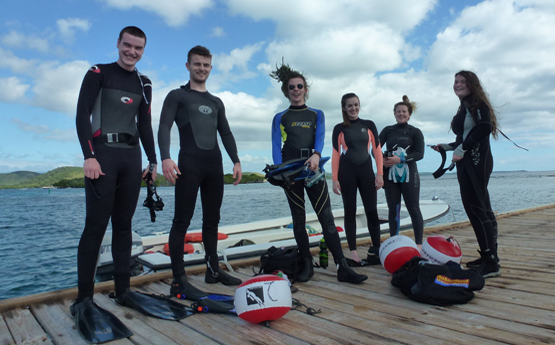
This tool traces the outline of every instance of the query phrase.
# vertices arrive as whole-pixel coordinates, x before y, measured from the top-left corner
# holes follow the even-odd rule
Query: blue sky
[[[43,172],[62,166],[82,166],[83,160],[75,130],[75,110],[80,84],[90,65],[117,61],[116,41],[123,26],[136,25],[146,32],[148,40],[143,58],[136,67],[153,80],[153,127],[156,135],[161,107],[167,92],[189,81],[185,65],[187,51],[196,44],[204,45],[212,51],[214,67],[207,88],[224,101],[229,121],[237,142],[244,171],[260,172],[271,159],[270,128],[273,115],[289,105],[268,73],[282,58],[294,68],[305,72],[311,86],[309,106],[322,109],[326,115],[327,140],[324,155],[331,155],[330,139],[333,126],[341,121],[340,98],[346,92],[356,92],[361,100],[361,117],[373,120],[379,129],[394,122],[392,107],[405,94],[420,106],[409,122],[421,129],[428,144],[453,141],[454,135],[448,129],[459,101],[452,91],[453,76],[459,69],[470,69],[477,73],[499,114],[502,131],[529,151],[520,150],[504,138],[492,143],[496,171],[517,170],[555,170],[554,138],[555,122],[555,65],[552,61],[555,54],[555,2],[548,0],[439,1],[435,0],[353,0],[337,2],[314,0],[221,0],[138,0],[56,1],[29,0],[7,2],[0,13],[0,119],[0,173],[24,170]],[[434,171],[441,161],[438,154],[428,148],[418,168],[422,171]],[[178,136],[175,128],[172,137],[172,157],[177,158]],[[224,168],[231,173],[231,162],[224,151]]]

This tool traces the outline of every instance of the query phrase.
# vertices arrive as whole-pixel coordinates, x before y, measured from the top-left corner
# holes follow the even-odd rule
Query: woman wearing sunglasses
[[[377,129],[373,121],[359,118],[360,104],[358,96],[353,93],[346,93],[341,100],[341,105],[343,121],[334,127],[332,138],[333,153],[332,158],[332,170],[333,192],[342,196],[344,208],[344,221],[347,240],[351,253],[352,265],[373,265],[380,264],[379,249],[381,241],[380,228],[380,223],[377,210],[377,192],[383,185],[383,159]],[[356,228],[357,188],[361,196],[367,219],[367,223],[372,242],[365,261],[359,259],[356,242]],[[369,151],[372,150],[377,165],[377,176],[374,172]]]
[[[305,103],[308,96],[308,86],[305,77],[300,73],[291,69],[288,65],[283,64],[271,73],[271,77],[282,83],[281,89],[284,95],[290,102],[290,107],[274,116],[272,127],[272,152],[274,164],[278,165],[286,161],[302,158],[306,159],[305,163],[311,171],[317,171],[324,143],[325,133],[325,121],[323,112],[317,109],[309,108]],[[302,267],[296,278],[300,282],[307,282],[313,275],[313,261],[310,249],[308,235],[305,228],[306,215],[304,194],[305,189],[321,225],[324,238],[337,266],[337,279],[342,282],[359,283],[367,279],[366,275],[357,274],[348,264],[343,254],[339,236],[334,222],[326,180],[322,179],[310,187],[305,187],[303,180],[282,186],[287,197],[292,216],[294,234],[302,260]]]

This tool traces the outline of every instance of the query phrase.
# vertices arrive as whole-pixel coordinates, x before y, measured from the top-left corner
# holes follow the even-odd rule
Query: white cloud
[[[13,102],[18,101],[24,99],[25,95],[25,92],[29,89],[29,85],[25,84],[24,81],[17,77],[11,77],[7,78],[0,78],[0,90],[3,90],[0,94],[0,101]]]
[[[11,122],[17,126],[20,131],[24,132],[28,132],[39,135],[42,135],[48,132],[49,130],[48,126],[44,125],[39,125],[26,123],[16,118],[15,118],[10,121]]]
[[[58,111],[66,114],[70,116],[75,116],[75,113],[79,90],[84,76],[90,65],[87,61],[73,61],[61,64],[56,62],[49,62],[43,63],[36,68],[36,76],[32,90],[34,93],[33,100],[33,104],[47,109],[53,111]]]
[[[225,30],[221,27],[214,27],[212,30],[211,36],[214,37],[222,37],[226,36],[226,34]]]
[[[50,45],[48,39],[41,38],[33,35],[27,35],[20,33],[16,31],[10,31],[9,33],[2,36],[0,40],[4,45],[16,48],[27,48],[39,51],[43,53],[46,53],[50,51]]]
[[[359,23],[370,22],[390,25],[392,29],[402,33],[412,29],[424,19],[429,11],[433,9],[438,0],[426,0],[422,1],[400,0],[393,2],[377,0],[357,0],[335,1],[307,0],[302,1],[292,0],[271,0],[267,1],[251,0],[227,0],[228,5],[232,14],[239,14],[248,16],[256,20],[263,20],[268,19],[276,22],[279,36],[292,38],[298,35],[313,35],[324,29],[356,26]]]
[[[67,19],[60,19],[56,22],[61,35],[64,42],[69,43],[73,42],[74,38],[75,30],[78,29],[82,31],[86,32],[90,29],[91,25],[89,21],[85,19],[73,18],[69,18]]]
[[[245,71],[248,69],[248,63],[256,52],[260,51],[262,44],[258,43],[259,44],[248,45],[242,48],[238,48],[234,49],[228,54],[221,54],[213,58],[213,64],[216,69],[220,72],[227,74],[231,72],[235,68]]]
[[[266,142],[268,147],[270,146],[269,139],[272,117],[278,111],[278,106],[282,103],[280,99],[275,99],[257,98],[241,92],[236,94],[227,91],[214,94],[221,98],[226,108],[226,115],[236,140],[248,142],[254,141],[255,142],[261,141]]]
[[[19,58],[9,51],[3,50],[0,46],[0,68],[8,69],[15,74],[19,74],[32,75],[34,70],[34,65],[38,62],[35,60],[30,60]]]
[[[202,11],[210,8],[214,5],[212,0],[190,0],[186,1],[178,0],[164,0],[160,1],[144,0],[104,0],[107,5],[124,10],[127,10],[136,7],[146,11],[155,13],[163,18],[169,26],[176,27],[183,25],[191,15],[200,15]]]

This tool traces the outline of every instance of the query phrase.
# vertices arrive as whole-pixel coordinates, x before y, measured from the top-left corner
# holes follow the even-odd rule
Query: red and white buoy
[[[447,237],[439,235],[435,235],[427,238],[424,242],[421,249],[421,256],[426,259],[431,263],[435,264],[442,265],[450,261],[460,264],[462,256],[462,251],[457,241],[452,237]]]

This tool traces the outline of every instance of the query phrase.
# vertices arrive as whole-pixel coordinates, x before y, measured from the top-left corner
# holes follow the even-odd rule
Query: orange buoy
[[[190,254],[194,253],[194,249],[193,245],[188,243],[184,243],[184,254]],[[167,243],[166,243],[163,248],[164,253],[169,256],[170,254],[169,248],[169,244]]]
[[[199,243],[202,242],[202,233],[200,232],[196,232],[192,233],[187,233],[185,236],[185,242]],[[218,240],[220,240],[227,239],[229,236],[227,234],[218,232]]]

